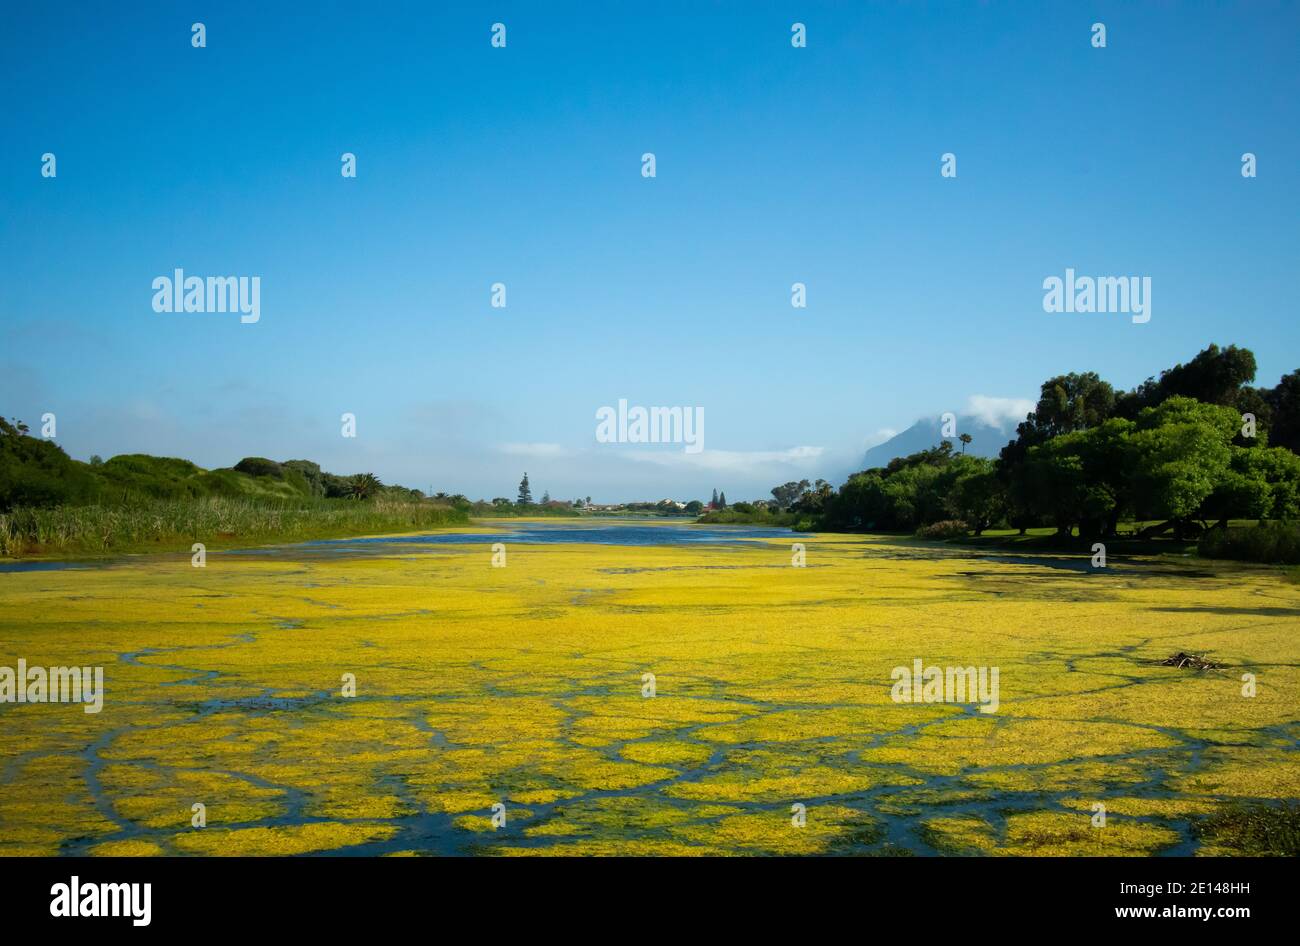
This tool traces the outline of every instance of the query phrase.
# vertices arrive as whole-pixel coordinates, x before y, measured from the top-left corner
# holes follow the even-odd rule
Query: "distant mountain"
[[[952,440],[954,451],[961,452],[961,445],[956,435],[946,438],[942,435],[943,421],[938,417],[920,419],[911,427],[888,440],[867,450],[864,457],[863,469],[886,466],[891,459],[907,456],[938,445],[944,439]],[[956,425],[957,434],[968,433],[973,439],[964,452],[970,455],[993,458],[997,457],[1002,447],[1015,437],[1016,422],[1009,422],[1003,427],[992,425],[985,420],[970,416],[959,416]]]

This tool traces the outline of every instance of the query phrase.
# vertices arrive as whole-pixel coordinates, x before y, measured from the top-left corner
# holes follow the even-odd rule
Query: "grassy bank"
[[[136,501],[126,505],[59,506],[50,508],[21,507],[0,514],[0,557],[52,557],[87,556],[161,550],[188,551],[194,541],[215,548],[424,530],[469,523],[466,512],[431,503],[386,500],[356,501],[320,499],[262,500],[213,496],[191,499]]]

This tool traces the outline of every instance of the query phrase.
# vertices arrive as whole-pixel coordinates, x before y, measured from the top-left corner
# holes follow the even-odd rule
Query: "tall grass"
[[[50,508],[19,507],[0,515],[0,555],[9,557],[141,551],[169,548],[187,552],[194,541],[215,547],[422,530],[468,522],[465,511],[428,503],[385,500],[361,501],[315,499],[257,500],[213,496],[189,499],[139,501],[124,505],[61,506]]]

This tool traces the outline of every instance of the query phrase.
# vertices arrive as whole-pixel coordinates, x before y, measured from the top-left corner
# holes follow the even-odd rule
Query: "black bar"
[[[534,932],[567,926],[597,930],[674,929],[685,914],[704,928],[763,930],[775,915],[820,926],[836,919],[866,933],[908,926],[918,930],[976,930],[983,924],[1051,923],[1054,931],[1087,929],[1186,930],[1193,925],[1220,935],[1260,921],[1280,923],[1293,914],[1294,862],[1287,859],[951,859],[901,858],[605,859],[273,858],[114,858],[0,859],[6,930],[37,926],[51,931],[114,929],[129,935],[220,934],[240,931],[337,934],[350,929],[373,937],[389,925],[461,922]],[[131,917],[52,917],[52,886],[69,883],[75,874],[81,884],[150,883],[149,926],[135,926]],[[1244,910],[1246,915],[1166,915],[1165,910]],[[1134,908],[1156,911],[1152,916],[1118,914]]]

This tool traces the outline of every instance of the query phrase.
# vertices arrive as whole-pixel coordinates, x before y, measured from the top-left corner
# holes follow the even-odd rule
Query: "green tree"
[[[1202,506],[1205,516],[1218,519],[1217,527],[1226,528],[1231,518],[1260,519],[1268,517],[1273,507],[1273,491],[1264,465],[1254,462],[1266,452],[1260,449],[1248,449],[1233,446],[1229,465]]]
[[[1114,388],[1093,372],[1067,374],[1050,379],[1041,386],[1039,399],[1035,408],[1018,429],[1028,427],[1031,441],[1040,442],[1050,437],[1098,426],[1113,414],[1115,403]]]
[[[1262,469],[1271,494],[1272,506],[1268,513],[1269,517],[1278,520],[1292,520],[1300,518],[1300,456],[1285,447],[1270,447],[1243,451],[1252,455],[1250,462]]]
[[[1300,369],[1283,376],[1277,386],[1265,392],[1263,397],[1270,407],[1269,434],[1269,443],[1273,446],[1286,448],[1296,453],[1300,453]]]
[[[969,525],[977,536],[1001,517],[1005,502],[1002,485],[997,476],[992,461],[984,460],[966,468],[956,478],[950,490],[951,504],[954,513]]]
[[[1168,521],[1146,532],[1153,535],[1172,526],[1180,537],[1185,536],[1189,519],[1200,516],[1203,505],[1226,478],[1232,456],[1231,444],[1240,426],[1240,417],[1233,408],[1205,403],[1176,395],[1156,407],[1143,409],[1131,438],[1134,451],[1133,485],[1136,509],[1140,517],[1160,517]]]
[[[362,473],[353,475],[347,479],[347,494],[349,498],[356,500],[365,500],[373,498],[379,492],[383,485],[373,473]]]
[[[88,501],[101,483],[85,471],[89,468],[75,462],[53,441],[28,436],[28,425],[16,420],[9,422],[0,417],[0,511],[21,505],[42,506]]]
[[[1113,536],[1121,516],[1131,507],[1133,460],[1130,439],[1135,424],[1122,418],[1111,418],[1097,426],[1060,435],[1030,450],[1028,467],[1030,507],[1038,517],[1055,525],[1060,535],[1068,535],[1076,524],[1082,537]]]
[[[307,485],[308,492],[314,496],[325,496],[327,493],[325,477],[319,465],[311,461],[301,460],[288,460],[280,464],[283,470],[300,476]]]
[[[1218,519],[1217,527],[1227,527],[1229,519],[1270,519],[1289,520],[1300,516],[1300,456],[1282,447],[1259,447],[1243,448],[1233,445],[1229,467],[1205,504],[1205,515]]]
[[[529,506],[533,503],[530,485],[527,473],[525,472],[519,486],[518,490],[517,505],[522,506]]]
[[[1046,443],[1055,437],[1088,429],[1104,423],[1116,411],[1116,395],[1113,387],[1093,371],[1056,376],[1043,383],[1035,409],[1017,426],[1017,437],[1000,451],[997,474],[1003,486],[1009,521],[1023,533],[1043,517],[1052,520],[1062,534],[1071,528],[1059,519],[1064,509],[1071,507],[1070,501],[1062,496],[1057,503],[1050,494],[1051,469],[1041,466],[1046,461],[1041,456],[1032,470],[1029,463],[1030,449]]]
[[[811,484],[806,478],[798,482],[790,481],[780,486],[772,488],[771,492],[778,507],[783,510],[793,507],[803,492],[809,488]]]
[[[1162,371],[1159,380],[1149,378],[1131,392],[1120,396],[1116,413],[1134,420],[1144,408],[1157,406],[1172,397],[1185,397],[1220,406],[1237,406],[1243,395],[1244,386],[1253,381],[1256,371],[1255,357],[1250,350],[1232,345],[1222,349],[1216,344],[1211,344],[1188,362]]]
[[[1256,372],[1256,358],[1250,350],[1231,345],[1223,349],[1212,343],[1185,365],[1179,364],[1162,373],[1159,385],[1163,398],[1178,397],[1192,398],[1208,404],[1235,406],[1240,389],[1254,380]]]
[[[825,480],[820,478],[810,485],[807,480],[801,480],[802,492],[793,507],[798,513],[815,516],[821,516],[825,514],[829,503],[833,502],[834,494],[834,488]]]

